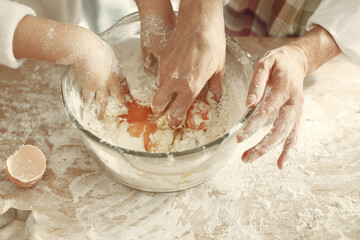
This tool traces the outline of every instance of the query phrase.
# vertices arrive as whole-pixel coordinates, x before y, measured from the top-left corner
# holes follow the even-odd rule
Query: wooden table
[[[360,68],[341,55],[330,61],[305,79],[305,100],[299,142],[291,160],[281,172],[276,167],[276,159],[281,149],[277,149],[252,164],[244,164],[239,160],[243,151],[258,141],[269,128],[264,128],[255,136],[239,146],[229,164],[213,179],[197,187],[181,192],[162,194],[142,192],[125,187],[104,175],[92,159],[65,114],[60,95],[60,80],[65,67],[38,61],[28,61],[17,70],[0,67],[0,133],[0,214],[10,207],[33,210],[36,223],[31,239],[222,239],[336,239],[342,236],[360,240]],[[6,159],[23,144],[37,145],[45,154],[48,165],[44,177],[35,187],[28,189],[18,188],[7,179],[4,168]],[[263,38],[239,38],[238,40],[256,59],[269,49],[283,44],[290,39]]]

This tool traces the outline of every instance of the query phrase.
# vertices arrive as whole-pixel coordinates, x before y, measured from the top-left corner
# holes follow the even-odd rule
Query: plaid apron
[[[259,37],[263,36],[284,37],[298,36],[305,33],[307,21],[319,4],[321,0],[230,0],[224,9],[224,14],[226,29],[226,33],[232,36],[255,36]]]

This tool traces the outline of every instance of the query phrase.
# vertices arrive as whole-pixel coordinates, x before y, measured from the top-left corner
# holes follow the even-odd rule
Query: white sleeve
[[[316,25],[319,25],[328,31],[332,36],[343,53],[349,56],[353,59],[360,64],[360,32],[358,28],[358,24],[360,23],[360,0],[349,0],[345,1],[333,0],[322,0],[318,7],[313,14],[309,19],[306,28],[308,31]]]
[[[21,20],[27,15],[35,15],[35,13],[32,9],[27,6],[17,3],[10,1],[4,0],[0,0],[0,30],[1,34],[0,41],[0,64],[5,65],[9,67],[16,68],[20,66],[26,59],[16,59],[13,53],[13,39],[16,27]]]

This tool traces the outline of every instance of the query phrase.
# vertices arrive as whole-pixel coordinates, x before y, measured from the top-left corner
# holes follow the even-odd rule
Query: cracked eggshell
[[[7,159],[6,164],[6,173],[9,179],[16,185],[20,187],[31,187],[37,183],[42,177],[45,171],[46,167],[46,160],[44,154],[36,147],[32,145],[22,145],[20,149]]]

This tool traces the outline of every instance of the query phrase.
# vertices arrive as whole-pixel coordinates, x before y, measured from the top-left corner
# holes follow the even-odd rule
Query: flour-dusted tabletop
[[[305,79],[305,100],[299,142],[290,162],[281,171],[276,168],[276,158],[280,152],[280,148],[251,164],[242,164],[240,157],[244,150],[253,145],[269,128],[264,128],[255,136],[239,146],[228,165],[211,180],[199,186],[185,191],[161,194],[142,192],[123,186],[106,176],[94,162],[65,114],[60,95],[60,80],[65,67],[38,61],[28,61],[20,68],[15,70],[0,66],[0,133],[0,214],[12,207],[32,210],[36,222],[31,239],[223,239],[337,239],[341,237],[360,240],[360,68],[343,56],[339,56],[324,65]],[[35,187],[27,189],[18,188],[7,179],[5,172],[5,160],[23,144],[33,144],[40,148],[46,156],[48,165],[44,177]],[[256,59],[269,49],[282,44],[290,39],[258,38],[239,38],[238,40]]]

